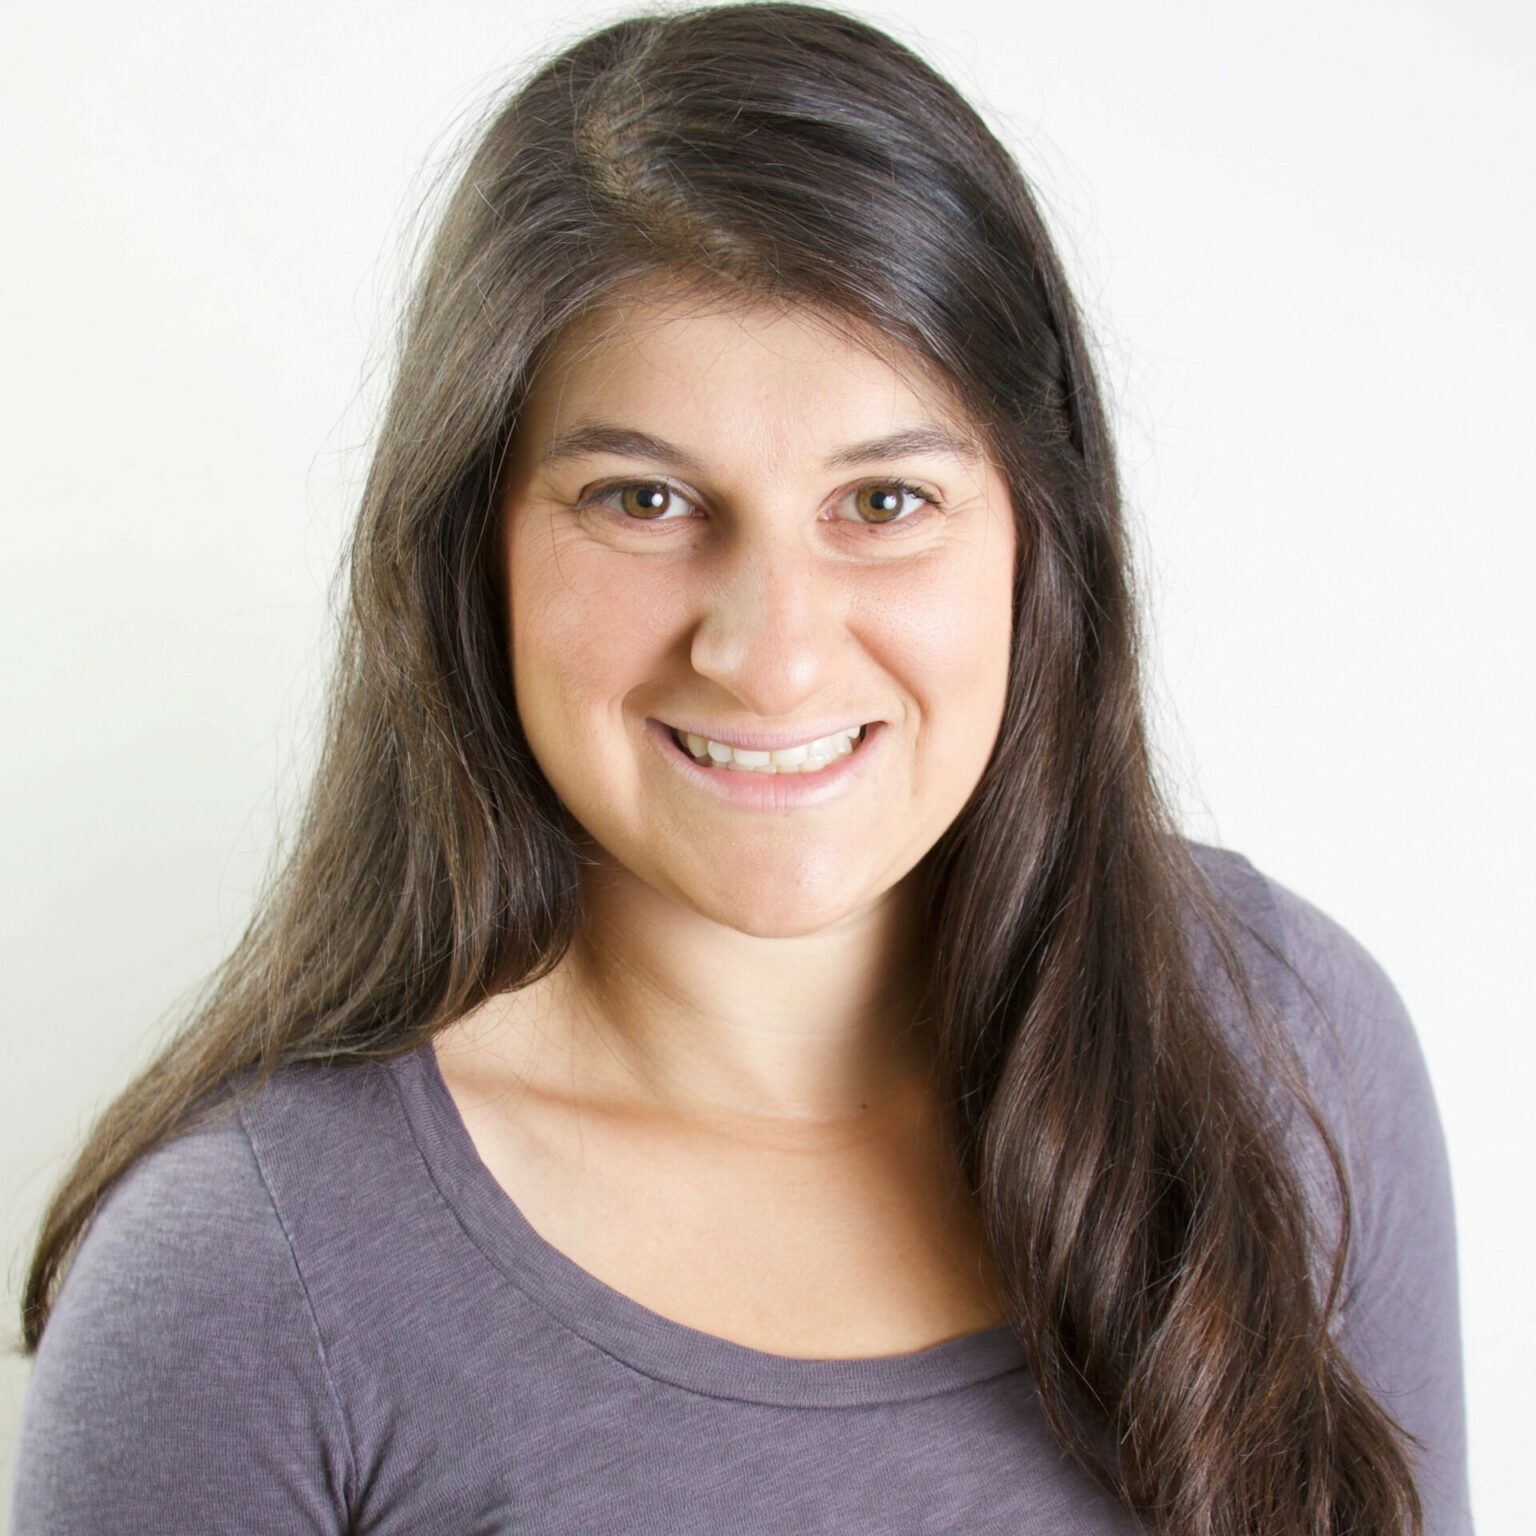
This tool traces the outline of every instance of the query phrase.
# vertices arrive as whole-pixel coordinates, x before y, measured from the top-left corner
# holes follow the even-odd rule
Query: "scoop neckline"
[[[967,1387],[1026,1366],[1022,1342],[1007,1321],[909,1353],[836,1359],[779,1355],[715,1336],[659,1314],[599,1279],[539,1234],[480,1157],[442,1075],[431,1040],[389,1061],[409,1126],[431,1177],[468,1237],[508,1279],[574,1333],[643,1374],[703,1395],[787,1407],[845,1407],[916,1400]]]

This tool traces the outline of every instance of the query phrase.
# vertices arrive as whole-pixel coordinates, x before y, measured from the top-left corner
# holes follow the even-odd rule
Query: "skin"
[[[969,800],[997,738],[1007,683],[1016,528],[1006,485],[944,385],[919,359],[872,334],[806,309],[717,301],[655,289],[587,318],[563,338],[532,387],[508,463],[500,529],[515,699],[534,756],[584,836],[583,935],[550,978],[492,1001],[436,1038],[439,1063],[480,1149],[538,1230],[600,1276],[657,1309],[740,1341],[845,1354],[984,1324],[996,1304],[977,1295],[977,1226],[953,1179],[912,1006],[923,941],[912,870]],[[887,722],[864,779],[826,804],[772,814],[724,804],[691,785],[647,738],[648,717],[775,732],[826,719]],[[683,448],[696,464],[607,452],[545,460],[554,437],[595,421],[638,430]],[[918,425],[958,429],[980,450],[971,459],[932,450],[827,470],[833,451]],[[792,1337],[740,1302],[776,1270],[813,1278],[826,1308],[824,1338],[801,1307]],[[860,1338],[847,1309],[888,1283],[893,1263],[912,1279]],[[656,1249],[656,1210],[668,1210],[670,1270]],[[624,1233],[623,1211],[643,1200],[651,1225]],[[899,477],[935,493],[939,506],[890,486]],[[655,511],[638,493],[659,482],[671,493]],[[910,527],[878,527],[893,504]]]

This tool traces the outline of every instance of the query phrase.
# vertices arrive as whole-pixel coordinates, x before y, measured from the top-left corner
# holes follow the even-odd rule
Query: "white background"
[[[1484,1536],[1525,1526],[1536,1343],[1531,1297],[1533,1136],[1531,706],[1533,219],[1536,41],[1528,5],[1496,2],[1231,4],[925,2],[856,8],[916,45],[981,106],[1036,182],[1097,335],[1116,409],[1152,624],[1155,714],[1189,832],[1236,848],[1346,924],[1387,968],[1417,1021],[1451,1147],[1460,1223],[1474,1508]],[[8,7],[5,31],[3,382],[4,869],[0,1207],[5,1245],[8,1329],[41,1202],[80,1132],[146,1055],[157,1021],[238,936],[262,867],[307,775],[331,632],[327,587],[363,475],[406,222],[461,121],[532,55],[623,9],[437,0],[36,3]],[[0,1377],[0,1450],[12,1446],[27,1368],[12,1358]]]

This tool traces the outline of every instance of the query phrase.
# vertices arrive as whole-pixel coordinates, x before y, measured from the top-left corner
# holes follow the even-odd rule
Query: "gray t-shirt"
[[[1058,1452],[1020,1348],[1006,1324],[906,1355],[837,1360],[785,1358],[711,1336],[656,1314],[598,1280],[538,1236],[480,1160],[428,1047],[367,1066],[284,1068],[245,1109],[142,1158],[102,1205],[84,1239],[36,1358],[23,1412],[13,1507],[14,1536],[253,1533],[625,1533],[630,1536],[837,1531],[839,1536],[1032,1532],[1110,1536],[1139,1526]],[[1360,1221],[1338,1335],[1369,1384],[1426,1447],[1421,1474],[1430,1536],[1470,1532],[1453,1219],[1446,1151],[1420,1049],[1398,993],[1372,957],[1332,919],[1228,850],[1193,844],[1201,865],[1259,931],[1277,943],[1339,1028],[1332,1045],[1297,979],[1255,951],[1265,986],[1276,987],[1348,1162]]]

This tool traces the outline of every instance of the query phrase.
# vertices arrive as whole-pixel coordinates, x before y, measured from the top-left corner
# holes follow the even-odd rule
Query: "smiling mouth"
[[[723,771],[746,772],[766,775],[813,775],[855,752],[868,735],[869,727],[865,725],[795,746],[771,751],[735,748],[694,735],[681,733],[675,727],[668,727],[669,734],[680,749],[699,765]]]

